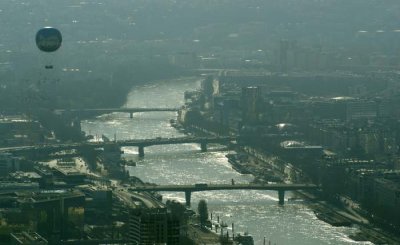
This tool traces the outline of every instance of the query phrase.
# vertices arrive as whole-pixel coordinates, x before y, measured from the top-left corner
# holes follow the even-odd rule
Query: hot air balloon
[[[61,45],[62,41],[62,37],[61,33],[58,29],[51,27],[44,27],[39,30],[36,34],[36,44],[39,50],[49,53],[53,52],[59,49]],[[45,67],[47,69],[52,69],[53,65],[46,64]]]
[[[55,28],[51,27],[44,27],[37,32],[36,37],[36,44],[38,48],[42,51],[47,52],[53,52],[60,48],[62,41],[62,36],[59,30]]]

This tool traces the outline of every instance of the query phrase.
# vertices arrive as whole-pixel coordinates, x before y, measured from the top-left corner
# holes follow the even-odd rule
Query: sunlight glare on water
[[[196,211],[198,200],[207,199],[209,210],[215,220],[218,215],[221,220],[230,225],[235,222],[235,232],[249,232],[254,238],[256,245],[262,244],[264,237],[273,244],[281,245],[360,244],[372,244],[365,242],[356,242],[348,239],[348,235],[356,232],[357,228],[339,227],[333,227],[326,223],[317,219],[312,210],[307,206],[307,202],[302,200],[294,202],[286,200],[285,206],[279,206],[276,191],[232,191],[192,192],[192,208]],[[225,157],[226,151],[211,151],[204,153],[200,152],[200,147],[196,144],[183,144],[179,145],[153,146],[145,148],[145,158],[139,159],[137,155],[137,148],[129,147],[123,148],[126,158],[131,159],[137,162],[137,167],[128,167],[131,175],[137,176],[144,181],[159,184],[227,183],[234,179],[236,183],[248,183],[254,178],[250,175],[242,175],[233,170]],[[82,122],[82,128],[85,132],[99,135],[103,134],[111,139],[116,135],[117,139],[129,139],[165,137],[180,137],[184,135],[169,125],[169,120],[177,118],[175,112],[149,112],[147,113],[135,113],[131,120],[128,113],[114,113],[101,116],[95,119]],[[173,80],[152,82],[146,85],[137,87],[130,92],[125,107],[177,107],[182,106],[184,102],[183,97],[184,91],[199,88],[199,81],[196,77]],[[185,202],[184,193],[162,193],[164,199],[174,199],[181,202]],[[289,192],[285,195],[287,199],[295,195]]]

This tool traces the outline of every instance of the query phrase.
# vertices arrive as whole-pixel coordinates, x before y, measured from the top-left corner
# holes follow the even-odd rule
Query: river
[[[205,199],[208,203],[209,211],[215,220],[218,215],[221,220],[230,225],[234,222],[235,232],[248,232],[253,236],[256,244],[263,244],[264,237],[273,244],[280,245],[363,244],[372,244],[368,242],[355,242],[348,238],[349,234],[355,233],[358,229],[354,227],[333,227],[326,223],[317,219],[305,200],[287,201],[294,194],[286,192],[285,206],[279,206],[276,191],[213,191],[211,192],[198,192],[192,193],[192,207],[196,211],[198,200]],[[144,181],[159,184],[227,183],[234,179],[236,183],[247,183],[252,180],[253,176],[240,174],[232,169],[225,156],[229,152],[218,150],[219,146],[210,147],[211,151],[202,153],[198,144],[185,144],[181,145],[155,146],[145,148],[145,155],[144,159],[138,159],[137,148],[124,148],[125,158],[132,159],[137,162],[137,167],[129,167],[130,174],[138,177]],[[82,128],[87,134],[98,135],[103,134],[110,138],[122,139],[168,137],[178,137],[184,135],[169,125],[169,120],[177,117],[175,112],[147,112],[145,113],[135,113],[132,119],[125,113],[114,113],[100,116],[94,119],[83,121]],[[183,78],[165,81],[156,81],[134,88],[127,97],[126,107],[178,107],[184,104],[184,91],[198,89],[200,85],[200,78]],[[183,193],[162,193],[165,199],[174,199],[181,202],[185,201]]]

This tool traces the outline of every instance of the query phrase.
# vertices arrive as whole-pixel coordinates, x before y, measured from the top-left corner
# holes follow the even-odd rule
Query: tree
[[[202,227],[206,224],[206,222],[208,219],[208,209],[206,200],[203,199],[199,201],[198,206],[198,211],[200,223]]]

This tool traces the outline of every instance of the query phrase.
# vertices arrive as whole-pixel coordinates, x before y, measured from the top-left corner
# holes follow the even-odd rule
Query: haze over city
[[[0,244],[233,244],[237,245],[272,244],[400,244],[400,123],[400,2],[390,0],[137,0],[49,1],[2,0],[0,4],[0,172]]]

